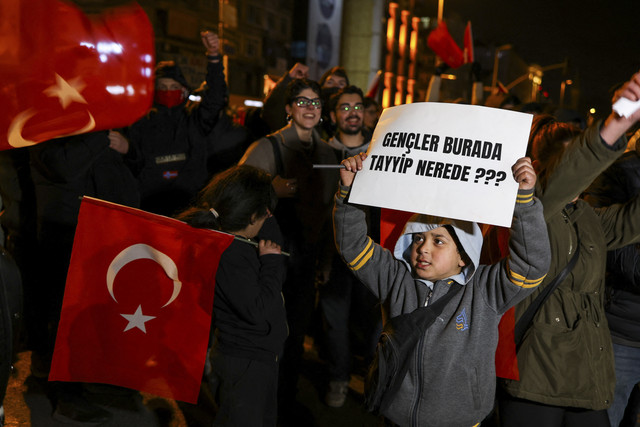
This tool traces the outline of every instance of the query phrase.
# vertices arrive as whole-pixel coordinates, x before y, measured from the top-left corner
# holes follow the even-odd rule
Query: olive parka
[[[584,189],[624,151],[626,138],[621,138],[612,146],[607,146],[599,135],[600,125],[589,128],[568,147],[557,167],[552,173],[544,190],[537,184],[536,195],[542,202],[550,240],[552,257],[550,269],[544,281],[537,290],[515,307],[516,322],[537,296],[569,262],[579,241],[580,249],[579,259],[571,272],[539,309],[533,320],[533,324],[525,334],[517,355],[520,380],[501,380],[502,388],[512,396],[550,405],[600,410],[609,407],[613,397],[615,378],[612,344],[604,308],[606,251],[640,241],[640,199],[634,198],[627,204],[595,209],[582,200],[571,203]]]

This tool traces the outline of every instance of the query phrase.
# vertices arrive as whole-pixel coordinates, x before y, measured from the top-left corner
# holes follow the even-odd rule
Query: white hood
[[[407,222],[401,235],[396,243],[394,250],[394,256],[399,260],[403,261],[411,271],[411,265],[409,261],[409,253],[412,241],[412,234],[416,233],[429,231],[445,225],[451,225],[455,231],[457,238],[465,252],[471,261],[471,263],[462,268],[461,274],[450,277],[460,284],[466,284],[472,277],[479,263],[480,256],[483,240],[480,228],[475,222],[471,222],[420,214],[414,214]],[[432,288],[433,284],[427,280],[419,279]]]

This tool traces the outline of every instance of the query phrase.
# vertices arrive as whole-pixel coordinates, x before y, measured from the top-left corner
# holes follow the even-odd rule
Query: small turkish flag
[[[0,117],[0,150],[28,146],[57,137],[127,126],[145,114],[151,105],[153,96],[154,41],[152,27],[143,9],[137,5],[115,8],[90,17],[70,3],[59,0],[32,0],[28,1],[0,1],[0,103],[3,107],[3,113]]]
[[[220,257],[233,240],[232,235],[210,230],[193,228],[180,221],[92,198],[85,197],[81,204],[49,380],[104,383],[126,387],[185,402],[196,403],[202,377],[209,338],[214,292],[215,277]]]
[[[435,29],[430,32],[427,38],[427,44],[450,68],[459,68],[464,62],[463,52],[453,39],[449,32],[444,20],[441,20]]]

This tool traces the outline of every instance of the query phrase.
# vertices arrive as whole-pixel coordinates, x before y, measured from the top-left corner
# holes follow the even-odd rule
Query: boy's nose
[[[418,252],[427,252],[429,251],[429,247],[428,242],[425,242],[418,246]]]

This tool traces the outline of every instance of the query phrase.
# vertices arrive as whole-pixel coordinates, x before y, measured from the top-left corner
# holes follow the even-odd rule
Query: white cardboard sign
[[[396,106],[384,110],[375,129],[363,170],[357,173],[349,199],[353,203],[375,206],[510,227],[518,188],[511,171],[512,165],[525,154],[533,115],[513,111],[479,106],[445,103],[422,102]]]

